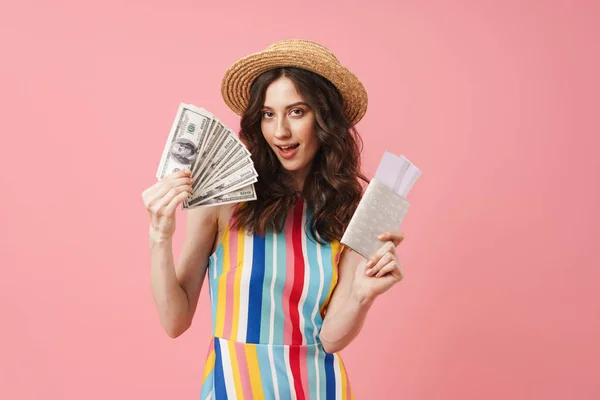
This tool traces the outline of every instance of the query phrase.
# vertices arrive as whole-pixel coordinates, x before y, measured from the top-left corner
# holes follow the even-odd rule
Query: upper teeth
[[[286,149],[294,147],[294,145],[289,145],[291,146],[281,146],[282,149]]]

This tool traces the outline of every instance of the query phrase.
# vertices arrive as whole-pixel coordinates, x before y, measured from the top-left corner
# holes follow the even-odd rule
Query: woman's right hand
[[[190,195],[192,190],[191,186],[193,182],[190,171],[185,170],[181,170],[172,173],[163,179],[162,179],[142,192],[142,198],[150,217],[150,232],[151,238],[160,240],[165,239],[170,239],[173,235],[175,231],[176,220],[175,216],[177,207]]]

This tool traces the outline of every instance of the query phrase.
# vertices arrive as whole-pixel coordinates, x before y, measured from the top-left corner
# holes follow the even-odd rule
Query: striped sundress
[[[324,351],[319,336],[323,320],[323,314],[337,281],[341,245],[337,241],[324,245],[318,244],[309,230],[311,213],[304,200],[300,198],[287,217],[282,233],[267,232],[264,236],[226,227],[221,241],[209,262],[209,290],[212,307],[213,332],[204,371],[200,399],[226,399],[354,399],[343,362],[338,353],[331,354]]]

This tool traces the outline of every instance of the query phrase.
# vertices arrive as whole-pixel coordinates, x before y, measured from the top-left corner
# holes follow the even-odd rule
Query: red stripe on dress
[[[283,316],[290,316],[290,294],[294,281],[293,269],[294,265],[293,258],[292,231],[293,231],[294,215],[291,211],[286,218],[284,232],[285,230],[285,247],[286,265],[285,263],[286,272],[285,281],[282,293],[282,298]],[[288,345],[292,343],[292,323],[290,318],[284,318],[283,323],[283,332],[284,330],[283,344]]]
[[[300,369],[302,373],[302,380],[303,392],[308,396],[310,396],[309,381],[309,377],[308,354],[308,349],[306,345],[302,345],[304,346],[300,346],[300,365],[301,365]]]
[[[290,366],[293,377],[294,390],[296,395],[296,400],[305,400],[305,394],[303,386],[301,373],[300,362],[300,347],[304,347],[299,345],[290,345]]]
[[[301,198],[297,203],[293,211],[292,243],[293,249],[293,283],[290,295],[289,304],[290,318],[292,326],[292,336],[290,352],[290,365],[294,379],[294,389],[298,400],[305,400],[305,392],[303,387],[300,360],[300,346],[303,342],[303,336],[300,327],[299,302],[302,294],[304,282],[304,259],[302,249],[302,242],[303,228],[302,223],[304,206],[304,202]]]
[[[304,281],[304,259],[302,249],[302,237],[303,231],[302,227],[303,207],[303,200],[299,200],[293,211],[294,215],[294,224],[292,230],[292,239],[294,256],[293,260],[294,264],[294,279],[292,289],[290,295],[290,317],[292,324],[292,340],[290,344],[294,344],[301,345],[303,342],[302,338],[303,336],[300,327],[299,304],[303,289]]]

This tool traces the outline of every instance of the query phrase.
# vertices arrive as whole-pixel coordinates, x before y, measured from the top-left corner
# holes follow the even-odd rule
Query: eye
[[[299,109],[293,109],[291,110],[291,114],[292,114],[296,116],[300,116],[304,114],[304,111],[305,110],[297,108]]]
[[[262,117],[265,118],[271,118],[273,117],[273,113],[269,111],[263,111],[262,113]]]

